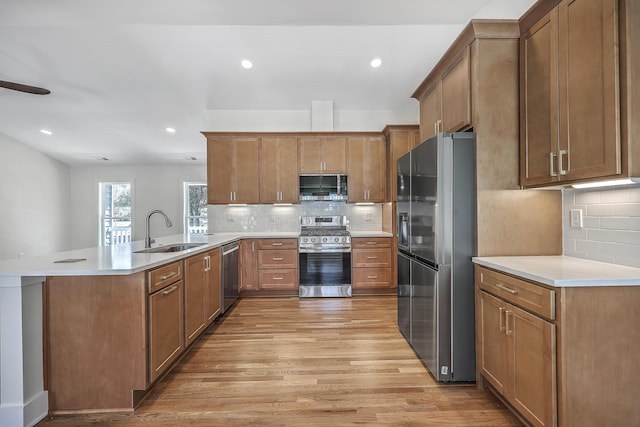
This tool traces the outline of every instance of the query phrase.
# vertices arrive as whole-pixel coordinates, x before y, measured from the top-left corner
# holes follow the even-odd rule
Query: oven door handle
[[[351,252],[351,248],[321,248],[317,249],[311,248],[299,248],[299,253],[349,253]]]

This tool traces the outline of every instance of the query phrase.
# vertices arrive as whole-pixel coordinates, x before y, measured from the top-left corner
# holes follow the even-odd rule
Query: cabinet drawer
[[[259,272],[259,288],[267,290],[290,289],[296,289],[298,285],[298,269],[285,269],[281,270],[275,269],[271,270],[263,270]]]
[[[371,248],[376,248],[380,247],[389,248],[391,247],[391,238],[352,238],[352,248],[364,248],[362,249]]]
[[[275,249],[298,249],[298,243],[297,239],[257,239],[258,249],[262,250]]]
[[[148,284],[149,288],[147,292],[152,293],[178,280],[181,280],[183,271],[182,266],[182,261],[178,261],[155,269],[148,272]]]
[[[353,267],[391,267],[391,253],[390,249],[380,248],[382,249],[354,249],[352,252],[352,263]]]
[[[505,300],[513,303],[543,317],[551,320],[555,320],[555,291],[533,283],[491,270],[482,267],[476,266],[476,271],[478,286],[482,289]]]
[[[258,250],[258,265],[259,269],[286,268],[297,268],[298,262],[298,255],[297,250]]]
[[[392,270],[391,268],[354,268],[352,271],[352,286],[355,288],[387,288],[392,286],[391,274]]]

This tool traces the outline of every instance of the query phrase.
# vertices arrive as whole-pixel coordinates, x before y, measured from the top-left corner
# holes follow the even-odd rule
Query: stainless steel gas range
[[[347,226],[346,216],[301,216],[301,232],[299,238],[299,297],[351,297],[352,293],[351,284],[351,238]]]

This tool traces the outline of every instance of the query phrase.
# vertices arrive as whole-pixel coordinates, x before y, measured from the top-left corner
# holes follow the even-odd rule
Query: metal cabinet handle
[[[509,327],[509,315],[511,314],[513,318],[513,314],[510,311],[506,310],[505,313],[506,332],[506,335],[509,336],[513,335],[513,330],[510,330]]]
[[[438,121],[434,122],[434,134],[437,134],[438,132]]]
[[[273,277],[273,280],[284,280],[284,278],[282,277]]]
[[[372,241],[374,242],[371,241],[366,242],[367,245],[375,245],[379,242]],[[403,221],[406,221],[404,218]]]
[[[367,259],[376,259],[379,257],[375,256],[367,256]]]
[[[367,278],[370,279],[376,279],[379,277],[376,275],[368,275]]]
[[[168,279],[178,274],[178,272],[176,271],[174,271],[170,273],[160,277],[161,281],[167,280]]]
[[[252,242],[251,244],[252,252],[255,252],[255,242]]]
[[[178,289],[178,286],[176,285],[173,286],[163,292],[163,296],[164,294],[165,296],[173,292]]]
[[[555,165],[554,158],[556,155],[556,153],[552,152],[549,153],[550,159],[549,158],[550,164],[550,176],[555,177],[559,176],[557,175],[559,174],[555,172],[554,165]]]
[[[501,332],[505,330],[505,328],[503,320],[503,313],[505,310],[504,308],[500,307],[499,308],[499,331]]]
[[[518,294],[518,291],[507,287],[501,284],[502,283],[497,283],[496,286],[497,287],[514,295]]]
[[[563,167],[563,155],[567,154],[567,150],[559,150],[558,159],[558,170],[560,175],[565,175],[567,174],[567,170],[564,170]]]
[[[283,257],[273,257],[272,260],[275,261],[282,261],[283,259]]]
[[[272,246],[281,246],[284,244],[282,243],[274,242],[276,243],[272,243]]]

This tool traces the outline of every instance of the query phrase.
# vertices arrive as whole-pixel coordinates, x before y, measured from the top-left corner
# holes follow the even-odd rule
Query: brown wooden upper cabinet
[[[420,101],[421,127],[420,132],[421,140],[424,140],[438,132],[454,132],[468,129],[472,125],[471,110],[471,80],[470,49],[467,45],[444,71],[440,79],[427,89],[423,97]]]
[[[207,148],[207,170],[208,192],[208,204],[259,203],[259,188],[258,184],[259,174],[259,138],[252,137],[207,136],[208,143]]]
[[[618,8],[618,0],[564,0],[522,33],[520,41],[520,146],[520,166],[521,186],[528,187],[579,181],[621,174],[620,110]]]
[[[322,174],[347,173],[347,146],[346,137],[321,136],[319,137],[301,137],[298,143],[299,165],[299,170],[301,174]]]
[[[382,131],[385,137],[386,147],[386,202],[396,202],[397,193],[396,174],[397,166],[397,160],[421,142],[418,125],[389,125]]]
[[[384,138],[381,136],[354,136],[348,138],[348,167],[349,179],[348,184],[349,202],[369,202],[380,203],[384,202],[385,196],[385,149]]]
[[[260,203],[299,203],[298,164],[298,139],[295,137],[262,137],[260,143]]]

